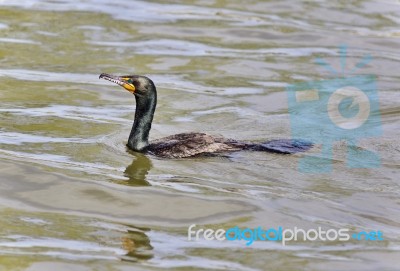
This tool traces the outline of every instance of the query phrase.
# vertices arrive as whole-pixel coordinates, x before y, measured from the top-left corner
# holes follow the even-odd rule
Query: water
[[[400,141],[398,135],[399,119],[399,27],[400,4],[394,1],[313,1],[250,1],[239,3],[205,0],[168,3],[161,1],[87,1],[2,0],[0,4],[0,188],[0,270],[180,270],[394,270],[398,268],[400,255],[399,160]],[[345,166],[347,145],[338,141],[334,146],[333,172],[329,174],[305,174],[296,170],[300,155],[282,155],[244,152],[225,157],[168,160],[127,152],[125,145],[133,118],[134,98],[120,88],[97,78],[101,72],[120,74],[146,74],[158,85],[159,100],[151,136],[155,138],[186,131],[204,131],[238,139],[259,141],[290,137],[290,126],[285,86],[297,82],[330,78],[331,74],[314,63],[316,57],[323,58],[334,67],[340,67],[338,46],[345,42],[349,45],[346,69],[351,69],[368,53],[374,60],[359,72],[377,75],[383,132],[381,137],[362,140],[359,146],[381,154],[382,167],[374,169],[349,169]],[[257,242],[247,248],[243,242],[187,241],[187,227],[192,224],[213,228],[258,227],[349,228],[355,230],[382,230],[385,242],[293,242],[286,246],[273,242]]]

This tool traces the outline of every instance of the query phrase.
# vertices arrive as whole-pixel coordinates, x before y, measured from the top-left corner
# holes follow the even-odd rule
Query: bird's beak
[[[110,81],[123,87],[127,90],[132,93],[135,93],[136,88],[135,87],[132,83],[129,82],[130,78],[128,77],[120,76],[116,76],[104,73],[102,73],[99,77],[99,79],[104,79]]]

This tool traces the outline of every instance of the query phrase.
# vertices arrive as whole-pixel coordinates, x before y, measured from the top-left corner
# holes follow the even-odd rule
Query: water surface
[[[203,1],[94,1],[2,0],[0,4],[0,226],[0,267],[5,270],[183,270],[346,270],[396,270],[400,256],[399,159],[399,88],[400,4],[394,1],[249,1],[245,3],[207,0]],[[186,131],[203,131],[243,140],[263,141],[291,136],[287,101],[285,89],[288,84],[310,80],[330,79],[332,75],[314,63],[316,57],[322,57],[334,67],[340,68],[338,46],[345,43],[349,46],[346,69],[351,70],[364,55],[371,54],[374,60],[358,73],[377,75],[383,133],[381,137],[362,140],[359,147],[380,153],[382,166],[374,169],[349,169],[346,165],[346,143],[334,143],[333,172],[326,174],[309,174],[298,172],[297,165],[302,154],[288,155],[243,152],[224,157],[167,160],[128,152],[125,146],[133,118],[134,99],[129,93],[98,78],[100,72],[149,75],[157,85],[159,99],[151,136],[155,138]],[[356,230],[381,230],[386,240],[382,242],[294,242],[286,246],[272,242],[257,242],[247,248],[242,242],[187,241],[187,228],[191,223],[212,228],[257,227],[350,228]]]

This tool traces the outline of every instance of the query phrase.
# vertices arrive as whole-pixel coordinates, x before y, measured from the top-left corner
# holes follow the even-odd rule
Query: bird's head
[[[121,86],[125,89],[133,94],[138,95],[147,95],[154,90],[155,90],[154,84],[151,79],[147,77],[138,75],[134,75],[118,76],[102,73],[99,77],[99,79],[104,79],[112,82]]]

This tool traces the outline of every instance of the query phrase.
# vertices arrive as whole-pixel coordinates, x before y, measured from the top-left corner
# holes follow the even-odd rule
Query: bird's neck
[[[147,96],[135,96],[136,100],[136,106],[135,117],[131,132],[127,144],[129,148],[135,151],[143,151],[148,145],[148,140],[154,113],[156,106],[157,100],[156,95],[156,91]]]

